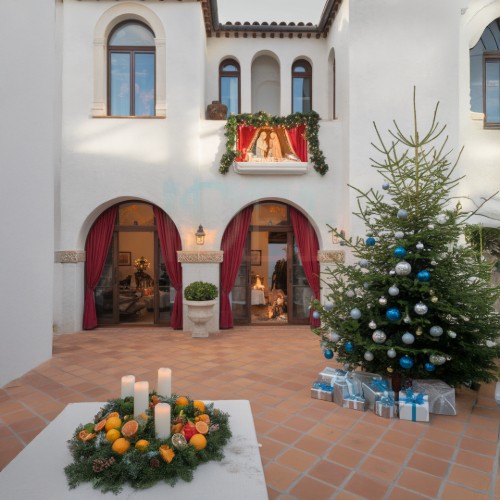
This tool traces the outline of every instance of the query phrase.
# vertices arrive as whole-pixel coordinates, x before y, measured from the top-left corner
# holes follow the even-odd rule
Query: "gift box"
[[[349,396],[349,392],[347,387],[347,383],[344,381],[337,381],[339,382],[334,382],[333,389],[333,401],[337,404],[341,406],[343,406],[344,402],[344,399]]]
[[[370,380],[362,383],[363,396],[367,400],[368,408],[374,410],[376,401],[380,399],[385,393],[389,393],[394,399],[394,393],[391,389],[391,384],[387,379],[381,378],[373,378]]]
[[[367,407],[367,403],[365,399],[362,397],[355,397],[351,398],[349,395],[349,397],[343,399],[343,407],[360,411],[366,411]]]
[[[333,388],[334,381],[340,381],[345,380],[346,374],[348,373],[344,370],[328,367],[327,367],[318,374],[318,380],[322,382],[330,384]]]
[[[397,408],[394,397],[394,391],[385,391],[380,398],[375,401],[374,410],[375,414],[383,418],[395,418],[397,415]]]
[[[352,372],[347,374],[345,381],[345,387],[342,385],[342,398],[341,403],[339,402],[343,407],[360,411],[366,411],[366,402],[363,396],[362,389],[362,382]],[[337,382],[334,387],[341,386]],[[338,396],[336,391],[334,398]]]
[[[429,412],[434,414],[449,415],[456,415],[457,413],[455,401],[455,389],[444,382],[440,380],[430,379],[432,380],[413,380],[413,388],[415,391],[427,394],[429,398]]]
[[[421,393],[414,392],[410,389],[399,392],[399,419],[428,422],[429,420],[429,408],[428,395]]]
[[[317,381],[313,383],[311,390],[311,396],[312,398],[326,401],[333,402],[333,387],[330,385],[320,381]]]

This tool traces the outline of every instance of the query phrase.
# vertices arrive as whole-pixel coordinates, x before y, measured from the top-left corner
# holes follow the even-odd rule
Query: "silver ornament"
[[[369,264],[369,262],[365,259],[361,259],[359,262],[359,266],[362,268],[368,268]]]
[[[372,352],[368,351],[367,350],[364,354],[364,359],[367,361],[372,361],[374,358],[374,354]]]
[[[449,330],[447,333],[450,338],[455,339],[457,336],[456,332]]]
[[[431,302],[436,303],[438,302],[438,297],[434,296],[432,297],[431,298]]]
[[[424,315],[428,312],[428,308],[424,303],[420,302],[414,306],[414,311],[419,315]]]
[[[397,352],[392,348],[390,348],[387,352],[387,356],[390,358],[395,358],[397,356]]]
[[[363,287],[365,290],[369,289],[370,285],[370,283],[366,282],[363,283]]]
[[[396,272],[394,269],[391,269],[389,272],[390,275],[393,276],[397,273]]]
[[[448,216],[446,214],[442,213],[443,214],[439,214],[436,219],[439,224],[445,224],[448,220]]]
[[[424,247],[424,245],[420,242],[419,241],[416,245],[416,247],[418,250],[422,250]]]
[[[401,239],[405,237],[404,232],[400,231],[396,231],[394,234],[394,235],[396,239]]]
[[[320,347],[323,351],[324,350],[328,347],[328,343],[325,341],[321,341],[320,343]]]
[[[432,262],[431,260],[431,265],[434,266],[438,265],[437,264],[437,262],[433,260]]]
[[[404,322],[404,323],[408,324],[411,323],[411,317],[410,319],[409,315],[406,315],[403,320]]]
[[[340,339],[340,335],[336,332],[330,332],[328,335],[329,340],[332,342],[338,342]]]
[[[432,326],[429,331],[430,335],[434,337],[438,337],[442,335],[443,333],[443,329],[439,326],[435,326],[437,325],[433,326]]]
[[[404,209],[399,209],[397,213],[397,217],[402,220],[406,220],[408,217],[408,212]]]
[[[355,296],[355,292],[353,290],[349,290],[346,292],[346,296],[349,298],[353,298]]]
[[[334,303],[332,302],[326,302],[324,305],[324,309],[327,311],[332,311],[334,307]]]
[[[375,343],[380,344],[384,343],[386,339],[387,338],[385,333],[383,331],[379,330],[375,330],[373,334],[372,335],[372,339]]]
[[[436,354],[431,354],[433,355],[430,355],[429,359],[431,363],[437,366],[444,364],[446,362],[446,358],[444,356]]]
[[[409,345],[414,343],[415,339],[414,335],[409,332],[407,332],[403,334],[402,339],[403,343]]]
[[[353,308],[350,313],[351,317],[356,320],[360,319],[361,317],[361,311],[357,308]]]
[[[434,230],[435,226],[433,224],[429,224],[428,227],[429,230]]]
[[[399,294],[399,289],[396,285],[392,285],[389,289],[388,291],[389,295],[394,296],[400,295]]]
[[[368,325],[370,329],[376,329],[377,325],[376,324],[373,320],[371,320]]]
[[[411,266],[409,263],[405,261],[401,261],[395,266],[395,270],[396,274],[402,276],[406,276],[410,274],[411,270]]]
[[[384,297],[380,297],[378,301],[380,305],[385,306],[387,303],[387,299]]]

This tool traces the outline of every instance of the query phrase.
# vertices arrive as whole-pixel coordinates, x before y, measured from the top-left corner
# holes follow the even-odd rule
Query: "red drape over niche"
[[[182,249],[180,236],[175,225],[169,216],[162,210],[155,206],[153,208],[156,220],[159,241],[161,250],[171,284],[175,288],[176,292],[171,320],[171,327],[178,330],[183,328],[182,293],[182,267],[177,258],[177,251]]]
[[[94,295],[94,291],[98,283],[102,273],[108,252],[113,233],[116,217],[117,205],[106,210],[96,221],[92,227],[87,238],[86,247],[85,280],[84,315],[83,316],[83,329],[92,329],[97,327],[97,319]]]
[[[249,206],[236,215],[231,221],[227,227],[222,238],[221,247],[223,251],[223,262],[221,266],[221,283],[220,306],[220,328],[233,328],[233,321],[229,296],[234,284],[242,259],[245,242],[247,237],[250,224],[253,206]]]
[[[257,129],[256,127],[244,125],[239,125],[238,127],[237,150],[241,151],[243,154],[236,159],[236,161],[241,162],[246,161],[245,157],[248,149],[251,144],[254,137],[256,133]]]
[[[297,242],[302,265],[309,285],[313,292],[315,298],[319,300],[320,294],[320,285],[319,276],[320,272],[319,265],[317,258],[319,246],[316,234],[313,228],[305,216],[293,207],[290,207],[290,212],[295,238]],[[310,318],[310,324],[313,326],[320,326],[320,320],[312,317],[313,312],[311,309]]]
[[[300,125],[290,129],[286,129],[286,133],[289,141],[296,154],[302,162],[308,162],[308,149],[307,142],[305,138],[305,125]]]

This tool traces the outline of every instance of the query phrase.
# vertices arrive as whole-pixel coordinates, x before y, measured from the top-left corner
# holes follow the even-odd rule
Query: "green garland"
[[[209,416],[209,430],[205,436],[207,443],[205,448],[199,451],[194,446],[172,442],[172,437],[180,434],[174,434],[164,441],[155,437],[154,412],[151,408],[145,412],[147,418],[135,419],[141,421],[137,435],[127,439],[130,443],[129,449],[121,454],[113,451],[112,444],[106,438],[106,430],[95,431],[95,425],[104,420],[110,413],[117,412],[124,423],[133,418],[133,398],[110,400],[96,415],[93,422],[78,427],[68,444],[74,462],[64,468],[70,489],[76,488],[82,482],[90,482],[95,489],[99,489],[104,493],[109,491],[118,494],[126,483],[137,489],[146,489],[161,481],[174,486],[179,479],[189,482],[193,479],[193,472],[199,464],[213,460],[221,461],[224,456],[222,449],[231,437],[229,425],[229,415],[213,408],[213,404],[206,404],[203,413],[198,409],[188,397],[188,405],[182,406],[176,405],[177,395],[166,399],[153,393],[149,397],[154,402],[168,402],[171,407],[171,423],[194,421],[201,413]],[[140,439],[148,442],[146,447],[136,449],[135,445]],[[82,440],[81,436],[94,435],[89,440]],[[160,445],[167,454],[167,459],[160,449]]]
[[[319,146],[318,134],[320,117],[317,113],[313,111],[309,113],[296,113],[283,117],[270,115],[261,111],[255,114],[245,114],[231,115],[228,119],[225,128],[226,146],[226,150],[221,159],[219,173],[226,174],[234,161],[243,152],[236,150],[238,125],[242,124],[259,128],[265,126],[282,127],[289,129],[296,127],[300,125],[305,125],[305,131],[310,160],[318,174],[324,175],[329,169],[324,155]]]

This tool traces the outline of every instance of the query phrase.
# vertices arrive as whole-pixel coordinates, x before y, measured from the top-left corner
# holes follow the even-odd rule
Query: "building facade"
[[[179,300],[183,287],[195,280],[210,281],[220,287],[220,310],[230,308],[230,322],[217,313],[210,326],[213,331],[238,323],[308,323],[310,298],[322,294],[311,280],[302,239],[308,233],[318,247],[313,260],[321,272],[346,255],[327,226],[343,229],[349,237],[364,236],[363,226],[353,214],[357,199],[347,185],[378,189],[381,182],[371,165],[375,135],[373,121],[384,132],[396,120],[401,127],[412,130],[412,99],[415,86],[420,126],[426,127],[439,100],[439,122],[447,125],[448,147],[457,153],[464,147],[457,171],[466,176],[457,193],[468,204],[478,203],[498,190],[500,154],[498,106],[498,56],[485,39],[496,36],[490,25],[500,17],[500,0],[401,0],[334,0],[326,2],[319,23],[219,23],[216,0],[147,1],[40,0],[6,3],[0,31],[5,76],[2,83],[2,202],[8,217],[1,253],[7,279],[2,301],[3,324],[0,383],[8,382],[51,356],[52,335],[108,324],[154,324],[189,330],[192,326]],[[291,132],[269,124],[251,133],[245,158],[231,166],[225,175],[218,170],[226,149],[225,116],[209,119],[206,106],[221,100],[235,113],[266,112],[276,117],[313,110],[320,115],[318,139],[329,169],[321,176],[310,162],[301,158]],[[483,212],[496,219],[500,214],[500,197],[492,199]],[[195,233],[202,224],[204,245],[197,244]],[[22,282],[31,284],[22,294],[13,292]],[[257,144],[262,132],[266,132],[263,149]],[[89,306],[95,316],[87,324]],[[238,238],[240,253],[231,246]]]

